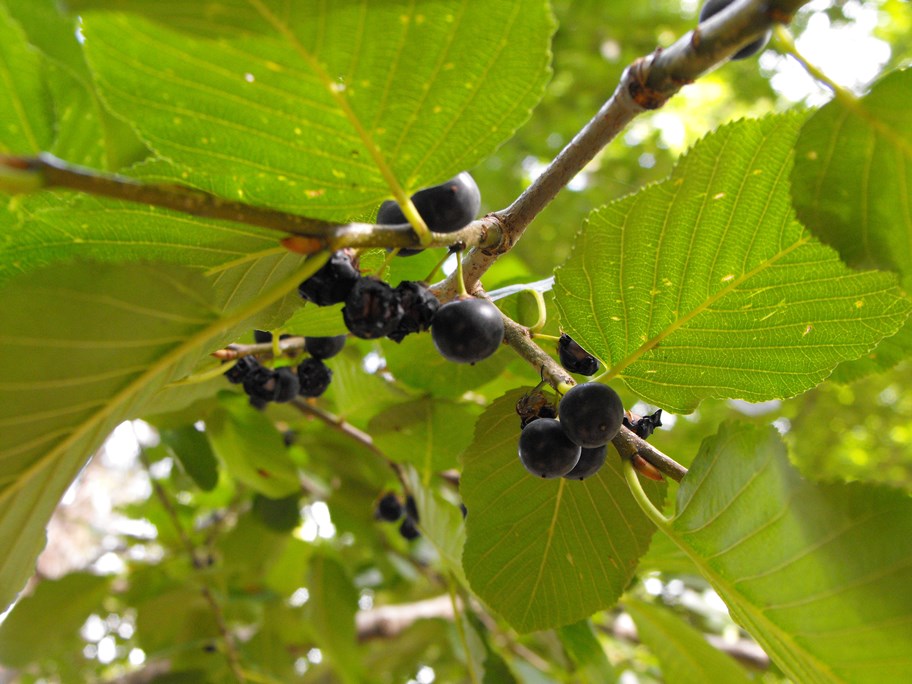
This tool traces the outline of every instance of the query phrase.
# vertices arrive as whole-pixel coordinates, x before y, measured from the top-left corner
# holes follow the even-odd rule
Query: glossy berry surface
[[[412,195],[411,200],[427,226],[433,232],[448,233],[457,231],[469,224],[477,215],[481,205],[480,190],[469,172],[461,172],[454,177],[438,185],[423,189]],[[392,225],[408,223],[398,204],[392,200],[384,201],[378,211],[376,222],[382,225]],[[421,249],[401,249],[399,254],[405,256],[419,253]]]
[[[322,395],[326,390],[330,384],[332,377],[332,371],[324,364],[322,360],[315,358],[309,358],[301,362],[297,368],[297,375],[299,383],[299,395],[306,397],[317,397]]]
[[[402,308],[403,314],[395,330],[387,336],[391,339],[399,343],[408,334],[425,331],[429,329],[440,306],[439,301],[422,282],[410,281],[403,281],[395,288],[395,292]]]
[[[764,48],[769,41],[771,36],[771,31],[768,30],[764,35],[740,49],[739,51],[732,55],[730,59],[735,60],[741,60],[753,56]],[[702,22],[713,16],[731,4],[734,0],[707,0],[702,7],[699,16],[699,21]]]
[[[558,343],[558,352],[560,363],[567,371],[588,376],[594,375],[598,371],[599,365],[598,361],[586,351],[566,333],[562,333]]]
[[[605,463],[607,456],[607,445],[594,448],[582,448],[579,461],[575,467],[569,472],[563,476],[567,479],[573,479],[582,480],[595,474]]]
[[[305,350],[313,357],[319,359],[328,359],[340,353],[344,347],[346,342],[346,335],[338,335],[340,336],[320,337],[307,337],[305,340]]]
[[[470,298],[454,300],[440,307],[436,314],[431,329],[433,341],[439,353],[448,360],[459,363],[475,363],[487,358],[496,352],[503,340],[504,334],[504,326],[502,317],[496,306],[486,300]]]
[[[394,290],[385,282],[372,278],[362,278],[352,289],[345,301],[342,312],[345,325],[352,334],[363,339],[374,339],[386,336],[397,329],[403,313],[402,307]]]
[[[569,440],[558,420],[547,418],[540,418],[526,426],[520,434],[518,454],[523,466],[535,476],[549,479],[564,476],[576,466],[580,458],[581,448]]]
[[[376,518],[389,522],[396,522],[403,516],[403,508],[399,499],[395,493],[390,492],[385,495],[378,501],[376,511]]]
[[[592,382],[574,386],[562,398],[558,407],[560,420],[567,435],[573,442],[585,448],[595,448],[608,443],[618,432],[621,426],[624,413],[623,406],[620,398],[614,390],[606,385]]]
[[[239,384],[243,382],[246,377],[251,371],[260,366],[258,360],[253,356],[240,357],[233,366],[224,373],[225,377],[233,384]]]
[[[337,251],[331,257],[328,262],[313,275],[299,285],[298,290],[301,297],[320,306],[325,306],[343,302],[354,286],[361,278],[360,272],[349,254],[344,251]]]

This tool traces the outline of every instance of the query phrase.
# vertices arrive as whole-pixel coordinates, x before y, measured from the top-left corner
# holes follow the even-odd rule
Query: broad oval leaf
[[[460,490],[468,511],[463,566],[474,593],[518,630],[526,632],[569,624],[614,605],[628,583],[655,530],[628,492],[617,453],[609,446],[609,458],[598,474],[583,481],[543,480],[528,474],[518,459],[519,420],[514,405],[529,388],[519,388],[495,400],[478,421],[473,442],[464,453]],[[658,506],[664,495],[665,484],[649,483],[647,490]]]
[[[757,401],[793,396],[822,382],[839,362],[859,357],[901,327],[911,307],[889,273],[850,271],[832,250],[814,240],[792,216],[788,183],[792,147],[801,119],[791,115],[730,124],[705,138],[681,160],[670,179],[594,211],[577,237],[571,257],[556,272],[555,297],[563,325],[580,344],[607,363],[611,376],[618,376],[645,401],[674,412],[690,412],[705,398],[736,398]]]
[[[428,6],[400,0],[320,3],[310,0],[292,4],[269,2],[215,2],[195,9],[185,3],[178,31],[136,15],[93,13],[85,15],[86,51],[100,89],[111,109],[133,124],[152,149],[175,162],[174,178],[226,196],[330,219],[371,216],[396,182],[408,192],[438,182],[476,164],[512,135],[541,97],[549,72],[550,40],[554,25],[546,0],[508,0],[491,4],[448,0]],[[136,10],[174,23],[151,3],[93,2],[94,6]],[[238,29],[245,17],[252,30]],[[206,38],[195,31],[205,25]]]
[[[899,271],[907,288],[912,281],[912,119],[912,68],[889,74],[873,86],[869,94],[857,99],[845,97],[835,98],[807,120],[797,141],[795,164],[792,174],[793,200],[799,219],[820,239],[836,248],[847,263],[856,267],[879,268]]]
[[[746,628],[790,678],[803,683],[908,681],[912,676],[912,586],[908,580],[912,569],[912,499],[901,491],[863,484],[817,484],[802,480],[789,462],[779,435],[771,428],[729,423],[704,443],[678,493],[677,514],[667,532],[688,553],[727,604],[734,619]]]

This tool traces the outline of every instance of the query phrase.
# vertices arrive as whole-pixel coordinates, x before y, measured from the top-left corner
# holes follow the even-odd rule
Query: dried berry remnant
[[[370,277],[359,280],[352,289],[345,301],[342,312],[345,325],[352,334],[363,339],[375,339],[386,336],[396,330],[403,315],[403,310],[395,291],[385,282]]]
[[[233,384],[238,384],[242,383],[249,373],[260,365],[255,356],[245,356],[237,360],[235,364],[224,373],[229,382]]]
[[[414,281],[403,281],[395,288],[395,292],[402,308],[403,314],[397,327],[388,337],[398,343],[408,334],[429,330],[440,305],[435,295],[422,283]]]
[[[588,376],[594,375],[599,370],[599,362],[568,335],[562,332],[558,344],[558,352],[560,363],[567,371]]]
[[[299,285],[298,290],[301,297],[320,306],[325,306],[343,302],[357,282],[361,279],[360,273],[349,252],[342,250],[334,253],[326,264],[310,277]]]
[[[515,409],[521,420],[520,428],[525,428],[528,424],[537,419],[542,418],[557,418],[557,412],[555,404],[548,400],[547,396],[543,392],[538,389],[534,389],[522,397],[517,403]]]
[[[244,392],[252,399],[258,399],[266,402],[273,401],[275,396],[278,383],[277,373],[272,369],[259,365],[247,374],[243,381]]]
[[[290,401],[298,395],[300,388],[299,378],[294,369],[287,367],[276,369],[276,386],[273,400],[279,403],[284,403]]]
[[[730,59],[735,60],[741,60],[753,56],[764,48],[769,41],[771,36],[771,31],[767,30],[760,38],[748,44],[732,55]],[[713,16],[731,4],[734,0],[707,0],[701,9],[699,16],[699,21],[702,22]]]
[[[439,353],[448,360],[459,363],[475,363],[489,357],[499,348],[504,336],[504,326],[502,317],[496,306],[483,299],[468,298],[454,300],[445,304],[438,310],[431,328],[432,338]]]
[[[315,358],[309,358],[301,362],[297,368],[297,375],[299,383],[299,388],[298,392],[301,396],[308,397],[319,397],[327,390],[332,378],[332,371],[324,364],[322,360]]]
[[[580,459],[581,449],[568,438],[559,420],[547,418],[541,418],[527,425],[520,434],[518,453],[520,460],[525,468],[534,475],[548,479],[564,476],[576,466]]]
[[[595,474],[605,463],[607,456],[607,445],[594,448],[582,448],[579,461],[575,467],[563,477],[567,479],[573,479],[582,480]]]
[[[662,409],[659,409],[651,415],[641,417],[632,421],[625,415],[623,419],[623,425],[629,429],[642,439],[646,439],[651,436],[655,429],[662,426],[661,419]]]
[[[438,185],[420,190],[411,197],[412,202],[427,226],[432,232],[445,233],[455,232],[469,224],[477,215],[481,205],[479,188],[472,177],[468,172],[461,172],[456,176]],[[388,200],[383,203],[378,211],[376,222],[382,225],[393,225],[409,223],[398,204],[392,200]],[[422,249],[401,249],[398,255],[407,256],[419,253]]]
[[[563,397],[559,405],[559,417],[567,436],[576,444],[585,448],[594,448],[606,444],[617,434],[621,427],[624,411],[621,399],[613,389],[600,383],[591,382],[574,386]]]
[[[378,519],[388,522],[396,522],[403,516],[403,507],[397,495],[393,492],[389,492],[380,499],[377,504],[375,515]]]
[[[345,345],[347,337],[346,335],[338,335],[340,336],[320,337],[309,337],[305,338],[305,350],[313,357],[317,359],[327,359],[335,356],[342,351]]]

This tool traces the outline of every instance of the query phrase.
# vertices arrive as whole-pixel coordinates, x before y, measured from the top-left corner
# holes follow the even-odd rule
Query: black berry
[[[429,329],[440,306],[436,296],[422,283],[414,281],[403,281],[396,287],[395,291],[403,311],[403,314],[396,329],[388,335],[390,339],[400,343],[407,334],[425,331]]]
[[[562,333],[558,343],[558,352],[560,363],[567,371],[588,376],[594,375],[598,371],[599,365],[598,361],[586,351],[566,333]]]
[[[240,357],[233,366],[224,373],[225,377],[233,384],[238,384],[242,383],[249,373],[260,366],[258,360],[253,356]]]
[[[410,517],[405,517],[402,522],[399,528],[399,533],[406,539],[410,541],[419,537],[420,533],[414,521]]]
[[[350,254],[344,250],[335,252],[327,263],[312,276],[299,285],[298,290],[301,297],[320,306],[325,306],[343,302],[351,290],[361,277],[360,273]]]
[[[461,172],[456,176],[438,185],[423,189],[412,195],[411,200],[427,226],[432,232],[449,233],[457,231],[469,224],[476,216],[480,208],[480,190],[469,172]],[[383,225],[392,225],[409,223],[395,200],[386,200],[378,210],[377,223]],[[399,254],[405,256],[419,253],[421,249],[401,249]]]
[[[569,472],[563,476],[567,479],[575,479],[582,480],[593,475],[604,465],[607,455],[607,445],[594,448],[581,448],[581,452],[579,461],[575,467]]]
[[[244,390],[251,399],[258,399],[266,402],[273,401],[276,394],[276,390],[278,382],[277,373],[272,369],[262,366],[257,366],[248,373],[243,381]]]
[[[390,522],[396,522],[403,516],[403,508],[399,499],[395,493],[390,492],[383,496],[378,502],[375,514],[378,519]]]
[[[346,335],[338,335],[340,336],[322,337],[307,337],[305,340],[305,350],[313,357],[319,359],[327,359],[339,354],[344,347],[346,342]]]
[[[373,278],[362,278],[354,286],[346,299],[342,312],[345,325],[352,334],[363,339],[374,339],[386,336],[395,331],[402,317],[403,311],[395,292],[387,283]]]
[[[297,375],[299,383],[299,395],[306,397],[317,397],[322,395],[328,387],[332,378],[332,371],[324,364],[322,360],[315,358],[309,358],[301,362],[297,368]]]
[[[258,330],[254,330],[254,339],[256,343],[261,344],[272,342],[273,334],[267,331]],[[282,334],[279,339],[285,339],[292,336],[289,334]]]
[[[624,412],[621,400],[615,391],[606,385],[591,382],[574,386],[562,398],[559,405],[559,418],[567,435],[574,443],[586,448],[595,448],[608,443],[618,432],[621,426]]]
[[[300,384],[298,376],[293,368],[287,367],[283,367],[276,370],[276,386],[273,400],[277,402],[282,403],[290,401],[298,395],[300,388]]]
[[[407,495],[405,503],[405,509],[406,513],[410,518],[416,522],[420,522],[420,519],[414,497],[411,495]]]
[[[561,424],[557,419],[541,418],[527,425],[520,434],[518,454],[523,465],[531,474],[545,478],[556,478],[565,475],[575,467],[580,458],[581,451],[579,446],[570,441],[565,433]]]
[[[503,320],[497,307],[484,299],[456,299],[441,306],[434,318],[431,330],[432,338],[439,353],[448,360],[459,363],[475,363],[484,359],[496,352],[503,340],[504,332]]]
[[[740,50],[730,57],[733,60],[739,60],[747,58],[754,55],[764,48],[769,41],[771,36],[771,31],[767,30],[760,38],[745,46]],[[733,2],[733,0],[707,0],[701,9],[698,21],[702,22],[715,15]]]

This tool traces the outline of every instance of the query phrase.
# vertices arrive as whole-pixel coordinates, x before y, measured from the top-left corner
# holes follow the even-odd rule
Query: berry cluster
[[[597,383],[588,383],[575,386],[564,395],[558,407],[559,419],[548,417],[533,417],[523,428],[520,436],[518,454],[523,465],[530,473],[543,478],[553,478],[584,479],[596,473],[606,460],[608,442],[615,437],[620,429],[624,414],[622,402],[616,392],[608,386]]]
[[[263,365],[255,356],[243,356],[224,374],[232,384],[242,384],[245,392],[250,398],[251,404],[258,408],[263,408],[270,402],[285,403],[298,396],[315,397],[322,395],[328,387],[332,378],[332,372],[323,361],[338,354],[343,349],[346,339],[345,335],[330,337],[311,337],[305,339],[305,349],[310,355],[295,367],[287,366],[274,369]],[[255,331],[255,338],[258,343],[271,342],[272,336],[269,332]]]
[[[396,493],[388,492],[377,503],[374,516],[379,520],[392,523],[401,521],[399,529],[400,535],[410,541],[420,536],[420,532],[417,528],[419,517],[414,498],[410,495],[406,497],[404,504]]]

